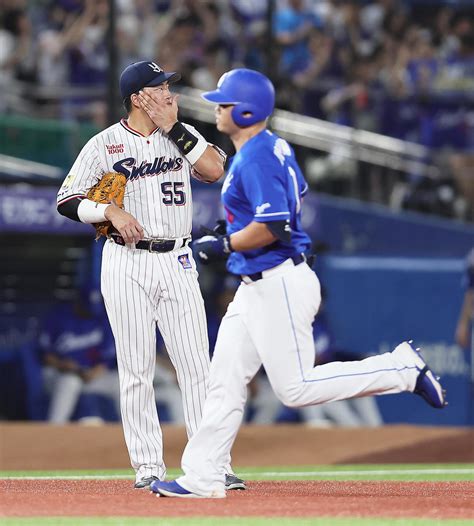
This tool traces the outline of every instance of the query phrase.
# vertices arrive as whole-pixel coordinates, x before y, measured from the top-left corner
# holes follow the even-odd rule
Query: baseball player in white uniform
[[[266,120],[274,108],[274,88],[267,77],[253,70],[235,69],[221,77],[216,90],[203,94],[204,98],[216,104],[216,120],[218,129],[230,136],[236,150],[222,189],[222,200],[226,214],[227,233],[204,236],[193,244],[202,263],[226,259],[228,271],[241,276],[241,284],[220,325],[211,367],[208,392],[201,423],[185,449],[182,460],[184,476],[172,481],[153,481],[150,486],[152,491],[163,496],[186,498],[225,498],[225,465],[241,422],[247,394],[247,386],[262,364],[277,397],[287,406],[296,407],[335,401],[354,397],[410,391],[422,395],[430,405],[441,409],[446,404],[443,389],[418,352],[404,341],[391,352],[358,361],[329,363],[314,367],[315,359],[312,324],[320,304],[320,286],[317,276],[306,262],[304,253],[310,246],[310,239],[301,227],[301,202],[308,188],[292,150],[286,141],[266,129]]]
[[[175,369],[182,394],[186,428],[189,437],[194,433],[200,421],[206,392],[210,361],[204,305],[197,278],[196,266],[189,245],[192,223],[191,175],[210,184],[222,177],[225,154],[205,140],[193,127],[178,121],[177,97],[170,93],[170,84],[179,80],[180,74],[173,72],[164,72],[155,62],[143,61],[128,66],[120,77],[120,90],[128,116],[95,136],[82,149],[58,193],[58,211],[71,219],[91,224],[109,220],[113,226],[111,238],[104,244],[101,279],[101,288],[116,344],[121,396],[121,412],[125,438],[132,465],[136,473],[135,488],[145,488],[154,480],[165,478],[166,471],[163,456],[162,433],[158,418],[153,387],[156,353],[156,326],[158,326]],[[123,209],[112,204],[98,204],[86,198],[87,191],[107,172],[120,172],[127,177]],[[236,489],[244,483],[234,476],[232,481]]]

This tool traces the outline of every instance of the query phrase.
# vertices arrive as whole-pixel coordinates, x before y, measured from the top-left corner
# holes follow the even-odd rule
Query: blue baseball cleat
[[[439,377],[435,377],[422,357],[418,349],[414,349],[411,344],[413,343],[411,339],[409,342],[404,342],[398,346],[396,350],[405,354],[408,358],[408,360],[414,361],[414,364],[419,372],[415,387],[413,392],[423,398],[432,407],[441,409],[447,405],[446,396],[446,392],[442,387],[439,381]]]
[[[211,494],[203,495],[197,494],[187,490],[180,485],[176,480],[168,481],[164,481],[156,480],[150,484],[150,490],[158,496],[170,497],[185,498],[226,498],[225,490],[221,493],[216,491],[209,493]]]

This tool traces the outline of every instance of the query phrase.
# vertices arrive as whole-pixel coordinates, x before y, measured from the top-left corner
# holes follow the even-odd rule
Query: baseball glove
[[[123,208],[123,203],[126,181],[125,175],[115,172],[108,172],[102,177],[100,181],[89,190],[86,197],[91,200],[103,204],[114,202],[118,207]],[[102,222],[93,224],[96,230],[96,241],[102,236],[109,237],[109,233],[112,223],[109,221]]]

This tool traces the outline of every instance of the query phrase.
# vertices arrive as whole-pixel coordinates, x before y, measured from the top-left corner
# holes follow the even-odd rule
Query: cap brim
[[[221,104],[236,104],[239,102],[234,100],[230,100],[229,97],[224,94],[219,90],[214,90],[216,91],[212,91],[201,93],[201,97],[210,102]]]
[[[146,87],[154,87],[159,85],[165,82],[167,82],[171,84],[176,82],[180,80],[182,78],[181,77],[180,73],[174,72],[167,72],[169,73],[162,72],[153,79],[153,80],[146,84]]]

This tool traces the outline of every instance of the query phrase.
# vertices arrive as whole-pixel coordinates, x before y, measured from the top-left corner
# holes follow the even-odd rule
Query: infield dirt
[[[474,463],[474,430],[467,428],[420,427],[401,425],[376,428],[316,429],[295,425],[276,425],[272,426],[245,426],[240,429],[232,454],[234,465],[248,466],[307,465],[391,463]],[[121,426],[116,424],[89,426],[74,424],[63,426],[29,423],[1,423],[0,428],[0,470],[113,469],[129,469],[129,463]],[[166,464],[170,467],[179,467],[182,452],[186,442],[186,434],[183,427],[163,426]]]
[[[0,480],[0,513],[5,516],[25,517],[30,516],[85,516],[182,517],[190,516],[277,517],[309,517],[326,516],[349,517],[413,517],[439,520],[448,519],[474,519],[474,482],[395,482],[331,481],[251,482],[247,491],[228,492],[228,499],[181,499],[157,498],[147,490],[133,490],[130,481],[4,480]]]
[[[59,516],[197,517],[201,516],[318,517],[412,517],[434,519],[474,519],[474,482],[310,481],[249,482],[249,489],[244,492],[228,492],[228,498],[216,500],[192,500],[157,498],[146,490],[132,490],[132,480],[0,480],[0,517]],[[247,426],[240,430],[233,452],[234,466],[263,466],[377,463],[474,463],[474,430],[467,429],[403,426],[387,426],[375,429],[352,429],[322,430],[289,425],[267,427]],[[0,470],[29,470],[128,469],[129,465],[121,427],[117,425],[89,426],[74,424],[64,426],[4,423],[0,425]],[[183,428],[164,426],[165,459],[169,467],[178,467],[187,436]]]

